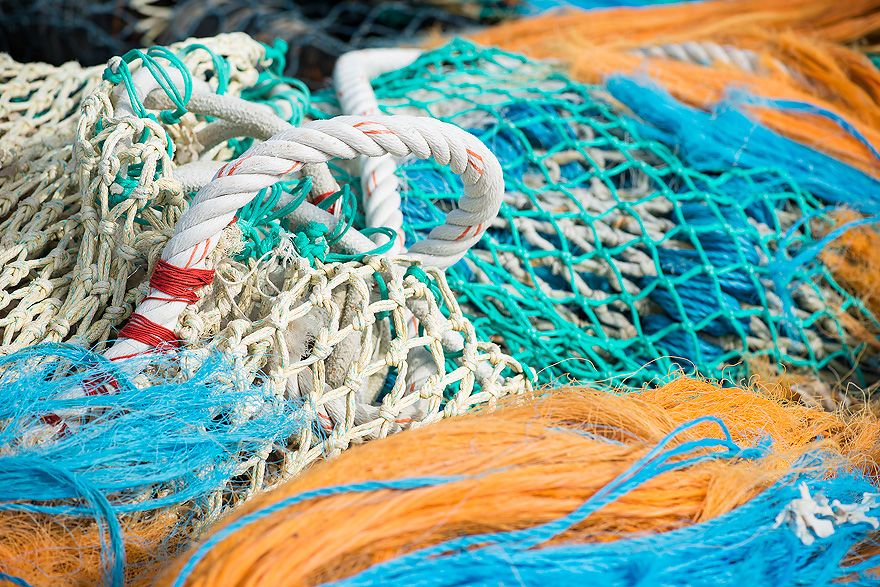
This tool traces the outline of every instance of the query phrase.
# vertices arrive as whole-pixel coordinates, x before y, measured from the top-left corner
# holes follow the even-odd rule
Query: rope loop
[[[129,66],[132,61],[139,59],[158,85],[175,105],[175,110],[165,110],[160,113],[159,119],[166,124],[176,124],[187,111],[186,106],[192,94],[192,76],[181,59],[166,47],[155,46],[150,48],[145,52],[139,49],[132,49],[120,58],[111,60],[104,72],[103,78],[118,86],[119,82],[124,85],[134,112],[139,118],[153,118],[144,106]],[[158,59],[166,60],[181,76],[183,81],[183,93],[179,90],[166,70],[158,63]]]
[[[290,127],[264,142],[254,145],[239,158],[222,166],[209,184],[200,189],[176,226],[162,253],[162,260],[184,270],[205,269],[211,252],[219,242],[221,231],[234,221],[236,213],[245,208],[261,194],[264,202],[268,189],[308,165],[324,164],[333,159],[352,159],[360,156],[381,157],[388,154],[400,157],[411,155],[421,159],[433,159],[461,176],[465,187],[458,207],[447,214],[445,223],[434,228],[426,239],[415,243],[407,253],[413,260],[441,268],[455,264],[480,237],[498,212],[504,192],[504,183],[500,165],[495,157],[478,139],[456,126],[428,118],[375,116],[360,117],[342,116],[334,119],[313,121],[299,127]],[[355,203],[349,188],[345,187],[316,206],[302,201],[287,214],[287,220],[297,233],[293,240],[296,248],[309,262],[349,260],[383,252],[395,243],[392,232],[384,232],[390,239],[379,246],[351,227]],[[152,292],[136,311],[158,327],[173,331],[186,302],[161,300]],[[109,356],[144,352],[150,347],[141,341],[122,339],[107,352]],[[344,213],[340,220],[324,210],[340,202]],[[266,218],[267,208],[258,204],[252,210],[252,218]],[[330,256],[331,246],[338,246],[347,257]]]

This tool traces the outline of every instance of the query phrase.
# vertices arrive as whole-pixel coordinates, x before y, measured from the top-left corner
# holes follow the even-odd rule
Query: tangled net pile
[[[350,52],[337,63],[333,88],[312,96],[303,80],[322,84],[335,57],[353,47],[405,43],[434,27],[500,20],[524,7],[509,2],[340,3],[316,26],[309,3],[143,2],[117,3],[103,14],[117,26],[118,55],[103,66],[21,64],[0,53],[0,387],[6,400],[0,410],[0,579],[21,584],[140,583],[154,578],[162,562],[193,546],[158,579],[169,584],[234,583],[270,576],[297,582],[495,584],[501,576],[533,582],[609,579],[621,584],[680,580],[683,568],[711,585],[721,576],[735,585],[756,568],[768,582],[877,582],[877,417],[848,411],[845,386],[870,390],[880,382],[875,224],[879,198],[873,118],[855,91],[805,106],[809,76],[762,52],[763,36],[742,36],[749,48],[647,42],[619,47],[596,31],[604,66],[581,61],[582,40],[565,45],[564,63],[548,63],[458,40],[431,51],[403,49]],[[832,35],[856,37],[869,0],[830,15],[813,0],[782,0],[769,19],[820,20]],[[690,66],[710,67],[723,55],[725,76],[750,81],[728,110],[703,111],[718,84],[675,85]],[[769,367],[812,406],[786,404],[775,393],[730,386]],[[827,89],[851,66],[866,89],[880,78],[849,51],[831,51]],[[270,45],[237,33],[123,52],[139,39],[213,33],[212,25],[251,30]],[[539,57],[553,56],[547,32],[514,23],[528,34],[508,41]],[[797,90],[779,95],[750,78],[767,67]],[[290,481],[317,461],[375,439],[361,451]],[[604,388],[531,394],[573,380]],[[225,513],[236,518],[200,545],[191,545]],[[661,62],[658,88],[632,65]],[[705,3],[700,10],[725,12],[722,29],[730,24],[725,3]],[[290,36],[292,62],[271,38]],[[274,490],[239,514],[235,510],[266,489]],[[682,370],[697,371],[713,381],[680,378]],[[814,54],[792,40],[791,52]],[[479,415],[447,420],[484,406]]]
[[[296,472],[323,455],[331,455],[356,442],[385,435],[415,422],[428,422],[529,386],[518,364],[475,335],[439,270],[407,271],[408,263],[376,256],[365,262],[331,262],[330,235],[310,232],[311,227],[282,231],[279,218],[264,211],[280,196],[276,189],[268,190],[226,230],[212,257],[219,278],[201,291],[201,300],[185,309],[174,335],[188,351],[179,368],[181,378],[191,374],[216,350],[236,359],[234,368],[245,385],[260,385],[278,397],[299,398],[318,425],[305,427],[274,447],[269,441],[258,458],[243,460],[238,482],[248,493]],[[164,114],[141,117],[116,112],[109,98],[116,84],[99,80],[102,70],[20,65],[6,59],[3,71],[4,136],[0,140],[2,205],[2,318],[0,322],[0,353],[7,355],[43,342],[71,342],[104,351],[132,310],[149,292],[148,277],[184,208],[187,195],[172,171],[199,156],[206,119],[187,112],[172,122]],[[267,56],[267,48],[243,35],[231,35],[175,47],[192,77],[219,83],[227,94],[246,96],[255,104],[270,104],[299,121],[308,96],[278,83],[281,65]],[[138,374],[140,386],[175,379],[170,367]],[[206,159],[229,160],[241,144],[230,140],[211,150]],[[304,179],[289,189],[303,195]]]
[[[652,91],[624,77],[603,86],[583,86],[548,67],[502,51],[459,41],[424,55],[413,65],[374,80],[375,92],[383,113],[427,115],[455,123],[480,137],[498,157],[504,169],[507,190],[501,212],[466,258],[447,272],[448,280],[481,338],[493,340],[522,363],[535,368],[542,383],[570,375],[576,380],[639,383],[664,375],[677,361],[712,377],[736,378],[749,372],[743,362],[764,357],[779,365],[869,385],[877,380],[879,364],[867,349],[880,323],[862,302],[842,288],[817,256],[835,225],[821,197],[801,186],[789,172],[768,168],[730,167],[719,173],[702,172],[687,165],[656,137],[665,136],[608,104],[602,96]],[[402,226],[409,241],[428,231],[457,200],[461,184],[450,174],[427,162],[402,162],[398,172],[403,213]],[[870,193],[880,190],[878,182],[827,158],[820,163],[850,175]],[[813,191],[833,197],[816,184]]]

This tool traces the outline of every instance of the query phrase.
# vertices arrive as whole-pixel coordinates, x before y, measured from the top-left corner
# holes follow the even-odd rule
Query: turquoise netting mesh
[[[832,225],[825,205],[780,171],[736,168],[713,176],[687,167],[665,144],[641,138],[624,113],[606,101],[602,89],[576,83],[549,67],[494,49],[484,49],[461,41],[427,54],[411,67],[381,77],[373,84],[385,113],[429,115],[458,125],[478,135],[496,154],[504,167],[507,192],[499,217],[476,247],[447,274],[480,335],[495,342],[538,373],[541,383],[569,376],[586,381],[637,382],[663,375],[678,363],[711,376],[745,376],[750,358],[765,357],[787,368],[800,368],[863,384],[876,378],[877,363],[860,357],[866,346],[856,334],[855,324],[878,325],[860,301],[842,289],[815,255],[794,269],[789,260],[817,245]],[[453,207],[462,190],[458,177],[431,163],[405,160],[399,168],[407,242],[425,235]]]

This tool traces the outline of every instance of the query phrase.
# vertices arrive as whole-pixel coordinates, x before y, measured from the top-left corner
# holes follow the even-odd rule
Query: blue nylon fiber
[[[93,518],[100,531],[105,584],[122,585],[125,560],[124,542],[117,516],[122,513],[157,509],[192,501],[199,507],[201,499],[220,487],[234,474],[242,458],[273,443],[290,437],[308,423],[300,406],[277,398],[268,390],[238,383],[233,364],[219,354],[207,357],[192,376],[137,389],[126,374],[135,361],[167,364],[179,358],[176,354],[152,355],[113,363],[94,353],[75,345],[43,344],[0,358],[0,386],[4,399],[0,406],[0,509]],[[85,382],[116,382],[118,392],[87,395],[82,392]],[[42,417],[55,414],[69,427],[65,434],[45,424]]]
[[[19,577],[11,575],[6,573],[0,572],[0,580],[10,583],[19,587],[31,587],[30,583]]]
[[[641,318],[642,326],[647,334],[659,336],[655,344],[658,352],[670,357],[677,364],[689,371],[694,370],[695,365],[702,364],[714,365],[719,363],[724,353],[722,348],[693,333],[687,331],[678,321],[674,321],[664,314],[654,313]]]
[[[863,493],[877,490],[861,476],[846,474],[833,479],[802,473],[787,478],[736,510],[712,520],[670,532],[622,538],[610,543],[566,544],[542,547],[537,545],[547,537],[542,531],[522,539],[530,530],[477,537],[476,541],[458,539],[379,564],[352,577],[330,584],[347,587],[386,584],[401,584],[417,586],[504,585],[621,585],[646,587],[679,585],[734,586],[832,585],[842,577],[848,577],[847,585],[875,585],[877,580],[869,571],[880,562],[876,556],[848,568],[840,564],[852,547],[870,536],[872,529],[868,524],[846,524],[837,526],[832,536],[805,546],[785,524],[775,527],[775,517],[789,502],[799,496],[798,485],[804,481],[812,493],[822,492],[827,498],[859,502]]]
[[[310,500],[350,493],[363,493],[386,489],[395,490],[407,490],[440,485],[457,481],[465,478],[460,476],[413,478],[386,482],[378,481],[371,481],[346,485],[327,487],[305,492],[285,499],[247,515],[226,526],[206,540],[190,557],[181,569],[173,584],[173,587],[183,587],[187,578],[203,558],[209,553],[212,548],[240,529],[291,506]]]
[[[713,284],[709,277],[703,274],[697,274],[675,286],[672,290],[661,287],[654,288],[649,297],[671,316],[679,316],[677,301],[681,303],[684,313],[679,320],[689,320],[693,325],[702,324],[697,330],[713,336],[721,336],[725,334],[737,332],[737,326],[745,332],[749,331],[748,317],[742,316],[733,322],[729,317],[732,313],[742,309],[739,303],[731,294],[723,293],[719,296],[715,294]]]
[[[745,94],[746,95],[737,94],[733,98],[747,104],[755,104],[777,108],[777,109],[808,113],[824,117],[833,121],[845,131],[859,140],[876,157],[880,160],[880,153],[869,140],[848,121],[844,118],[831,111],[806,102],[792,100],[772,99]]]
[[[792,308],[794,304],[792,297],[792,293],[797,284],[796,277],[799,271],[817,258],[827,245],[839,238],[846,232],[854,227],[880,223],[880,216],[873,217],[856,219],[837,227],[815,243],[796,251],[794,255],[790,256],[786,246],[780,246],[775,256],[767,265],[767,272],[782,301],[784,310],[787,316],[792,316]],[[798,222],[789,232],[797,228]]]
[[[639,120],[633,121],[643,137],[655,139],[675,147],[684,161],[696,169],[706,172],[724,172],[732,167],[763,169],[772,161],[774,166],[785,171],[801,186],[829,203],[842,204],[868,214],[876,214],[880,209],[880,182],[836,159],[780,135],[757,123],[737,109],[735,103],[720,104],[713,112],[706,112],[680,103],[667,92],[650,82],[641,82],[626,76],[611,76],[605,84],[613,96],[633,111]],[[794,109],[794,105],[782,103],[781,108]],[[804,111],[811,111],[806,107],[800,107]]]

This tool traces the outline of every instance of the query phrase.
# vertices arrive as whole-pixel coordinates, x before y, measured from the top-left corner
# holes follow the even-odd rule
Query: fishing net
[[[446,271],[388,254],[378,237],[371,255],[343,250],[353,235],[377,236],[370,225],[367,165],[357,160],[333,162],[326,171],[343,187],[324,193],[320,169],[305,169],[260,191],[203,251],[216,273],[174,322],[174,345],[113,364],[87,349],[104,352],[125,334],[124,325],[149,296],[161,255],[207,182],[249,165],[241,156],[268,137],[234,118],[241,112],[273,112],[295,127],[337,113],[336,97],[327,91],[313,100],[304,84],[288,78],[280,49],[234,34],[128,53],[103,67],[24,65],[0,56],[0,386],[14,398],[0,413],[5,451],[0,457],[0,502],[38,513],[89,516],[109,527],[113,549],[123,538],[112,522],[121,514],[168,507],[182,544],[199,528],[254,494],[358,443],[439,420],[561,378],[635,386],[685,367],[728,380],[749,374],[753,360],[822,376],[828,387],[841,380],[865,386],[877,381],[876,318],[861,300],[840,286],[821,255],[840,224],[823,201],[784,170],[738,165],[715,173],[694,169],[663,141],[669,138],[613,101],[608,87],[577,84],[551,67],[512,54],[457,41],[375,81],[376,95],[384,112],[434,116],[478,136],[499,159],[507,189],[498,217],[461,233],[474,247]],[[404,245],[422,242],[458,206],[477,165],[467,156],[467,172],[414,157],[398,156]],[[335,220],[325,224],[292,220],[307,203]],[[212,112],[200,110],[206,88],[237,108]],[[65,470],[78,484],[59,493],[56,470]],[[155,80],[160,91],[139,97],[137,79]],[[125,572],[119,558],[107,558],[105,578]],[[39,482],[22,480],[41,462]]]
[[[173,335],[187,351],[177,360],[152,360],[124,379],[142,388],[191,378],[216,351],[234,362],[235,386],[255,386],[301,407],[304,423],[289,438],[269,439],[243,457],[224,491],[233,495],[215,499],[208,518],[262,487],[294,474],[311,462],[362,441],[457,413],[528,387],[518,364],[485,339],[478,340],[441,271],[379,256],[342,261],[332,255],[333,234],[285,224],[282,213],[270,213],[279,196],[303,196],[311,179],[301,178],[265,191],[224,232],[211,258],[217,277],[182,314]],[[126,94],[126,71],[169,70],[246,102],[285,111],[290,121],[300,123],[309,93],[282,82],[283,61],[267,47],[239,33],[132,55],[105,69],[19,64],[3,57],[0,156],[2,259],[0,309],[0,354],[9,357],[4,373],[24,371],[34,344],[68,342],[103,352],[119,334],[121,326],[150,290],[149,277],[191,197],[175,173],[200,156],[202,162],[227,161],[242,152],[246,140],[232,139],[205,150],[202,130],[218,122],[211,117],[144,109],[141,116],[124,112],[120,101]],[[98,377],[104,386],[113,373],[83,358],[90,372],[66,383],[67,388]],[[35,408],[38,419],[28,420],[30,429],[67,424],[63,416]],[[30,430],[38,437],[62,433]],[[29,392],[42,397],[39,385]]]
[[[231,0],[189,0],[176,5],[169,18],[167,27],[158,38],[164,43],[185,39],[193,35],[206,36],[234,30],[247,32],[257,39],[269,43],[277,39],[284,39],[289,47],[288,73],[313,84],[321,83],[329,77],[336,58],[346,52],[362,48],[416,43],[427,35],[473,28],[481,23],[492,22],[515,14],[516,3],[499,0],[423,0],[415,2],[383,1],[347,1],[335,3],[328,8],[326,3],[277,0],[266,2]]]
[[[477,333],[537,371],[540,383],[570,377],[583,381],[607,380],[637,384],[666,373],[678,363],[710,376],[735,378],[748,373],[747,361],[765,357],[781,367],[820,373],[834,383],[847,378],[863,386],[876,380],[878,364],[868,350],[879,323],[861,301],[841,288],[824,264],[813,260],[834,224],[823,203],[780,170],[734,166],[717,173],[703,173],[685,164],[669,147],[642,134],[627,114],[609,105],[604,87],[578,84],[547,66],[505,52],[460,41],[422,56],[413,66],[380,77],[373,84],[383,113],[414,113],[452,122],[479,136],[498,157],[504,169],[506,192],[501,211],[477,246],[446,276]],[[450,174],[427,162],[403,161],[399,168],[404,229],[408,242],[425,233],[455,204],[461,184]]]
[[[682,102],[704,111],[716,110],[720,104],[743,111],[750,118],[780,134],[876,176],[880,121],[877,116],[877,92],[880,76],[869,60],[872,40],[877,34],[875,1],[854,0],[831,11],[824,0],[713,0],[633,10],[571,11],[551,13],[504,23],[471,33],[472,40],[537,59],[550,59],[563,65],[576,80],[592,84],[603,83],[609,77],[624,74],[650,78]],[[699,141],[693,138],[698,131],[688,128],[684,132],[691,139],[687,147],[709,153],[716,142],[724,142],[723,132]],[[640,96],[650,110],[661,112],[653,91]],[[789,166],[794,154],[774,158],[770,148],[773,166]],[[835,173],[828,173],[831,186],[850,185]],[[729,129],[730,141],[741,141],[743,128]],[[845,198],[857,206],[864,197],[854,189],[855,195]]]
[[[131,48],[143,46],[143,35],[155,26],[163,26],[169,11],[168,3],[160,0],[87,1],[83,0],[36,0],[32,1],[0,0],[0,51],[9,53],[20,62],[43,61],[58,65],[70,61],[76,61],[84,65],[97,65],[105,62],[114,55],[121,55]]]
[[[284,39],[290,48],[287,59],[287,73],[313,83],[321,83],[330,75],[336,56],[361,47],[396,45],[415,42],[427,35],[466,29],[517,15],[520,3],[501,0],[421,0],[414,2],[387,0],[324,2],[288,0],[254,1],[230,0],[182,0],[178,1],[146,0],[103,1],[67,0],[36,0],[32,2],[1,0],[0,5],[0,51],[9,51],[18,61],[46,61],[57,64],[72,60],[88,65],[102,64],[114,55],[121,55],[130,49],[150,45],[158,41],[164,44],[236,31],[249,33],[257,40],[272,44],[278,39]]]

